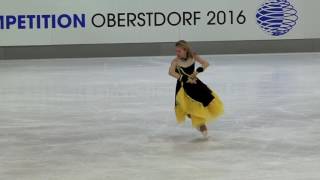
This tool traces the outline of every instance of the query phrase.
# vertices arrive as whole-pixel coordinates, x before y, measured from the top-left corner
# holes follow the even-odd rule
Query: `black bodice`
[[[182,85],[187,95],[191,97],[192,99],[202,103],[205,107],[208,106],[211,101],[215,98],[212,94],[212,92],[203,82],[198,79],[196,84],[187,83],[183,83],[177,80],[176,91],[176,96]],[[186,73],[186,74],[190,75],[194,72],[195,68],[195,63],[193,63],[193,64],[187,67],[185,67],[177,66],[176,71],[177,73],[182,74]],[[183,72],[180,72],[182,71],[183,69]]]
[[[185,72],[187,74],[191,75],[194,71],[195,67],[195,63],[193,63],[193,64],[187,67],[185,67],[177,66],[176,71],[178,74],[179,72],[179,68],[183,70],[183,72]]]

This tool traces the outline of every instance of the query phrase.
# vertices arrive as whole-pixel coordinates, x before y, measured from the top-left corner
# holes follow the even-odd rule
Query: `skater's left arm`
[[[209,65],[210,65],[208,61],[199,56],[198,54],[194,52],[193,54],[195,61],[196,61],[201,64],[204,69],[207,69],[205,68],[209,67]]]
[[[209,65],[210,65],[208,61],[199,56],[198,54],[194,52],[193,54],[195,61],[196,61],[201,64],[201,67],[198,68],[195,73],[197,74],[204,71],[205,69],[209,67]]]

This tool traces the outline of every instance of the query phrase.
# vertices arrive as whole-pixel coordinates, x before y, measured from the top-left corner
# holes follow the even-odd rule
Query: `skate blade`
[[[201,132],[201,133],[203,137],[203,138],[208,139],[209,138],[208,133],[207,131],[203,131],[205,132]]]

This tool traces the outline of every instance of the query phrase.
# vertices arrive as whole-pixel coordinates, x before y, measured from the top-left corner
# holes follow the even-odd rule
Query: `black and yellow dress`
[[[198,128],[203,125],[204,125],[222,115],[224,110],[223,104],[218,95],[205,84],[201,80],[197,79],[195,84],[184,82],[178,80],[176,85],[175,102],[175,107],[176,119],[179,124],[183,123],[187,115],[192,121],[192,127]],[[185,67],[177,66],[176,71],[178,73],[181,75],[185,75],[190,76],[195,70],[195,61],[191,66]]]

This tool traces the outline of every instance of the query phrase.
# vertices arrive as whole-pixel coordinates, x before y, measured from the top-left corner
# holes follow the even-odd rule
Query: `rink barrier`
[[[165,43],[143,43],[109,44],[78,45],[60,45],[38,46],[14,46],[0,47],[0,60],[11,59],[36,59],[59,58],[78,58],[101,57],[118,57],[141,56],[167,56],[174,55],[174,42],[167,42]],[[194,50],[201,54],[236,54],[259,53],[283,53],[306,52],[320,52],[320,39],[298,39],[296,40],[281,40],[237,41],[198,42],[190,42]]]

